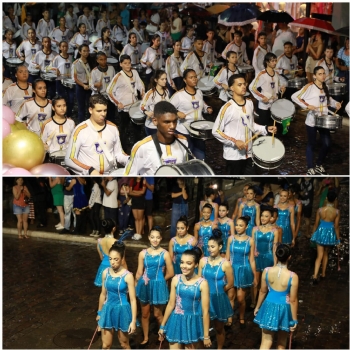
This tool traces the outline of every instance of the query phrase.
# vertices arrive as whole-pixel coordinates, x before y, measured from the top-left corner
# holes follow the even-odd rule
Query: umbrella
[[[341,36],[344,36],[349,37],[349,26],[347,26],[336,30],[336,33]]]
[[[288,13],[284,11],[269,10],[264,12],[260,15],[259,15],[257,19],[263,21],[273,23],[289,23],[294,21],[293,17]]]
[[[288,24],[291,26],[295,26],[311,30],[314,30],[324,32],[330,34],[334,34],[335,30],[331,24],[331,23],[324,20],[322,20],[314,18],[303,17],[296,20],[291,23]]]
[[[218,23],[227,26],[242,26],[256,21],[257,17],[259,13],[257,5],[247,4],[241,4],[231,7],[219,15]]]
[[[207,17],[213,15],[204,8],[196,5],[191,5],[186,8],[182,9],[181,12],[182,14],[190,16]]]
[[[212,14],[219,14],[228,9],[230,7],[227,5],[215,4],[217,5],[214,5],[210,7],[206,8],[206,10]]]

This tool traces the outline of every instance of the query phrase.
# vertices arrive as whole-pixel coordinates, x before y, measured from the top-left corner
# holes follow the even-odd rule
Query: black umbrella
[[[349,26],[347,26],[336,30],[335,32],[342,36],[350,37],[349,36]]]
[[[293,17],[288,13],[284,11],[269,10],[264,12],[256,18],[259,20],[271,23],[289,23],[294,21]]]

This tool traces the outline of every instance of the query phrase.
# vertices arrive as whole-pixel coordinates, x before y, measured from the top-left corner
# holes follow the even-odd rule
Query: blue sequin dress
[[[99,249],[103,257],[100,265],[97,272],[95,279],[94,284],[99,287],[102,287],[102,276],[103,272],[106,268],[110,267],[109,256],[104,253],[100,242],[101,242],[101,239],[98,239],[98,243]]]
[[[291,244],[293,239],[293,236],[290,223],[290,212],[289,207],[285,209],[281,209],[277,207],[278,209],[278,218],[276,222],[277,226],[281,227],[282,231],[282,243],[285,244]]]
[[[205,278],[200,278],[192,285],[186,285],[182,280],[182,275],[177,275],[173,278],[177,278],[178,282],[176,288],[176,304],[165,326],[164,332],[165,332],[168,342],[180,343],[181,344],[191,344],[204,339],[204,333],[202,313],[200,285]]]
[[[257,230],[254,236],[255,248],[255,253],[256,271],[259,272],[263,271],[267,267],[271,267],[274,265],[273,252],[273,247],[276,228],[272,228],[271,231],[264,233],[260,231],[258,226]]]
[[[203,255],[207,257],[209,256],[208,245],[209,238],[212,236],[212,228],[213,222],[211,226],[202,226],[202,222],[199,222],[200,226],[199,230],[198,231],[198,242],[197,246],[203,251]]]
[[[246,230],[246,234],[250,237],[252,237],[252,230],[255,225],[256,219],[256,204],[249,206],[245,203],[243,208],[242,211],[242,215],[240,216],[248,216],[250,217],[250,221],[249,222]]]
[[[234,286],[237,288],[245,288],[249,287],[253,284],[254,276],[250,263],[249,258],[250,248],[250,237],[243,241],[238,241],[233,236],[230,246],[230,261],[233,269],[234,277]]]
[[[320,223],[317,229],[313,234],[310,241],[314,242],[319,245],[331,246],[336,244],[337,237],[336,234],[334,226],[334,222],[328,222],[320,219]],[[338,214],[338,209],[337,211],[337,216]]]
[[[231,234],[231,229],[230,224],[234,225],[233,224],[233,222],[231,219],[227,219],[227,221],[223,223],[220,223],[219,219],[217,222],[218,229],[222,232],[223,246],[223,247],[220,252],[222,253],[226,253],[227,243],[227,241],[229,237]]]
[[[294,208],[294,216],[295,228],[297,228],[298,216],[298,212],[299,208],[298,206],[301,202],[302,201],[298,200]],[[298,231],[297,236],[301,235],[301,231],[299,229],[299,233]]]
[[[131,307],[127,297],[128,291],[128,286],[125,280],[126,275],[130,273],[127,269],[121,276],[116,277],[112,277],[110,273],[110,269],[108,267],[105,282],[105,287],[107,292],[106,299],[102,308],[100,318],[97,324],[103,329],[111,329],[120,330],[123,332],[127,332],[130,324],[132,320],[132,316]]]
[[[211,320],[217,319],[219,321],[223,322],[227,322],[228,318],[233,316],[233,311],[228,297],[224,290],[224,286],[226,285],[226,278],[225,273],[222,269],[222,264],[227,260],[222,259],[219,265],[213,266],[208,263],[208,258],[204,258],[205,260],[205,264],[202,270],[202,276],[207,280],[209,285],[210,299],[210,307],[209,311]]]
[[[156,255],[152,255],[148,253],[147,249],[144,249],[145,254],[144,261],[144,274],[139,280],[136,287],[136,294],[139,300],[144,304],[159,305],[167,304],[169,297],[169,293],[166,282],[164,276],[164,269],[166,265],[164,257],[166,250],[162,250],[162,252]]]
[[[174,274],[180,274],[182,273],[180,267],[181,256],[185,250],[191,250],[193,246],[193,242],[195,238],[192,236],[185,244],[181,245],[176,241],[176,236],[171,239],[173,242],[173,260]]]
[[[290,278],[288,282],[288,285],[285,291],[277,291],[272,288],[269,284],[268,279],[268,269],[267,267],[266,277],[266,281],[269,291],[266,298],[262,304],[254,320],[261,328],[266,329],[272,331],[277,331],[281,330],[289,332],[289,322],[293,320],[289,300],[289,295],[290,291],[293,272],[291,272]]]

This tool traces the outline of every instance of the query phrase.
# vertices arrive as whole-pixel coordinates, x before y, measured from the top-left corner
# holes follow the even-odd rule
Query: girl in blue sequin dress
[[[245,233],[250,219],[249,217],[241,217],[237,219],[237,224],[235,228],[235,235],[229,238],[227,245],[226,259],[230,261],[233,269],[234,279],[234,284],[235,292],[232,288],[228,294],[233,309],[234,303],[234,298],[236,294],[239,305],[239,320],[241,329],[245,329],[245,324],[244,317],[246,304],[245,299],[246,290],[245,289],[257,284],[255,276],[256,272],[254,254],[255,247],[254,240]]]
[[[295,231],[294,210],[294,206],[288,202],[288,190],[283,190],[283,188],[280,192],[280,196],[279,203],[275,206],[278,210],[278,218],[276,224],[281,227],[282,231],[282,244],[289,244],[293,247],[295,243],[296,234]]]
[[[241,204],[239,210],[238,217],[247,216],[250,218],[249,224],[246,231],[246,233],[250,238],[252,235],[252,230],[254,226],[259,225],[260,211],[260,207],[258,203],[254,201],[255,194],[255,190],[252,186],[248,188],[247,193],[247,200],[246,202]]]
[[[217,349],[222,349],[225,341],[225,332],[224,325],[233,315],[233,310],[226,292],[233,288],[233,271],[230,262],[220,256],[220,252],[223,246],[222,233],[219,229],[214,229],[213,234],[209,239],[208,246],[210,257],[205,257],[200,260],[198,276],[201,276],[207,280],[209,285],[210,301],[210,318],[214,323],[214,327],[216,331],[217,345]]]
[[[277,348],[286,348],[286,344],[289,331],[294,332],[298,323],[297,319],[298,303],[298,276],[287,268],[287,262],[290,257],[290,248],[284,244],[280,244],[276,251],[277,265],[273,267],[269,267],[265,269],[262,275],[261,287],[257,304],[254,313],[255,317],[254,322],[258,324],[262,330],[262,339],[260,349],[270,349],[272,345],[274,333],[278,331]]]
[[[329,248],[334,245],[340,245],[340,240],[339,227],[340,215],[339,211],[333,206],[338,195],[334,191],[330,191],[327,195],[327,199],[328,201],[325,207],[319,208],[317,212],[314,228],[314,233],[311,238],[311,241],[317,243],[317,257],[315,263],[314,273],[313,278],[313,283],[317,285],[318,271],[322,262],[322,271],[321,278],[325,278],[326,269],[328,262],[328,258]]]
[[[181,274],[180,263],[181,258],[182,254],[185,250],[188,250],[197,245],[197,241],[194,236],[188,233],[188,221],[187,216],[181,216],[178,220],[176,226],[176,237],[171,238],[169,242],[169,249],[168,249],[172,262],[173,262],[174,274]]]
[[[297,236],[299,235],[300,228],[302,215],[302,204],[301,200],[297,199],[296,196],[296,190],[294,186],[290,186],[288,190],[289,196],[289,200],[290,204],[294,206],[295,227],[295,231]]]
[[[164,249],[160,247],[160,245],[162,238],[162,233],[160,228],[156,226],[152,228],[148,236],[151,246],[150,248],[142,250],[139,254],[138,261],[138,267],[136,275],[136,280],[137,284],[136,289],[136,294],[141,303],[142,319],[142,326],[144,338],[138,348],[146,348],[148,345],[149,325],[150,309],[152,304],[153,306],[154,315],[157,320],[158,324],[161,324],[163,317],[163,310],[169,299],[169,293],[166,281],[174,276],[173,265],[169,253]],[[166,269],[166,273],[164,276],[164,269]]]
[[[229,237],[234,235],[234,224],[232,220],[227,217],[229,211],[228,204],[226,203],[221,203],[219,207],[219,217],[217,221],[217,225],[218,229],[222,232],[222,240],[223,242],[221,252],[221,254],[224,258],[226,254],[227,242],[227,241]]]
[[[159,332],[159,340],[163,340],[165,336],[168,341],[171,348],[181,349],[184,345],[187,348],[197,348],[197,344],[203,341],[204,347],[210,347],[211,343],[209,335],[209,325],[210,321],[209,312],[209,289],[208,282],[203,278],[195,274],[195,268],[198,267],[199,260],[202,253],[199,248],[195,247],[193,249],[185,251],[182,255],[181,262],[181,266],[182,274],[176,276],[172,279],[170,297]]]
[[[194,229],[194,236],[195,238],[198,242],[197,246],[203,251],[203,255],[205,256],[209,256],[208,247],[208,241],[212,234],[212,230],[217,227],[215,222],[211,221],[210,219],[213,209],[213,207],[208,203],[207,203],[203,206],[202,213],[202,221],[199,222],[195,224]]]
[[[122,348],[126,348],[130,349],[129,340],[129,334],[135,333],[136,327],[136,315],[137,311],[135,290],[134,283],[134,279],[131,273],[122,266],[122,262],[125,252],[125,246],[123,243],[115,242],[109,252],[110,268],[106,268],[102,276],[102,288],[99,300],[99,305],[96,320],[98,321],[98,325],[102,330],[102,349],[108,349],[112,346],[114,330],[118,332],[118,338]],[[129,295],[130,302],[127,300]]]
[[[218,211],[219,207],[217,203],[214,202],[215,197],[215,193],[214,189],[210,188],[207,188],[205,191],[205,196],[206,200],[202,201],[200,201],[199,210],[201,213],[203,209],[205,204],[210,204],[213,208],[210,218],[211,221],[215,221],[218,217]]]

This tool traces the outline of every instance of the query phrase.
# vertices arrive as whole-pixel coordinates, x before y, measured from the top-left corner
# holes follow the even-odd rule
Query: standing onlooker
[[[145,203],[145,215],[147,218],[148,227],[148,231],[150,231],[153,226],[153,218],[152,214],[153,208],[153,202],[154,182],[154,177],[147,177],[146,180],[146,184]]]
[[[29,204],[26,204],[25,197],[30,197],[30,193],[28,189],[24,184],[24,180],[20,177],[21,178],[15,178],[15,184],[12,191],[14,196],[13,203],[13,211],[17,218],[17,223],[18,235],[19,239],[23,239],[23,236],[26,238],[30,238],[27,236],[28,226],[28,216],[30,211]],[[22,237],[22,226],[24,232]]]
[[[93,230],[90,236],[95,237],[99,237],[100,235],[100,220],[99,216],[102,203],[102,194],[101,189],[103,190],[102,186],[100,184],[100,179],[93,178],[93,180],[92,180],[94,184],[91,193],[89,201],[90,214],[90,218]]]
[[[178,40],[180,40],[181,36],[182,22],[181,18],[179,17],[179,13],[177,9],[173,9],[172,14],[173,15],[171,19],[170,17],[171,36],[174,42]]]
[[[118,181],[118,217],[119,231],[119,235],[122,235],[127,228],[131,211],[131,198],[129,195],[130,190],[128,178],[123,178]]]
[[[64,183],[64,204],[65,222],[64,220],[65,233],[69,233],[70,232],[71,220],[71,216],[73,213],[74,221],[74,229],[76,226],[76,216],[74,210],[73,212],[74,192],[72,188],[72,186],[68,191],[68,188],[72,180],[72,177],[66,177]]]
[[[311,227],[310,224],[310,220],[312,213],[314,194],[316,182],[312,178],[308,177],[303,177],[298,181],[300,188],[300,198],[303,206],[302,209],[302,215],[304,216],[305,224],[305,234],[307,238],[311,238],[310,231]]]
[[[109,218],[115,221],[116,223],[118,212],[117,214],[118,208],[118,184],[116,180],[112,177],[107,177],[102,179],[101,184],[102,187],[104,192],[102,204],[104,208],[104,218]]]
[[[121,9],[120,15],[122,18],[122,22],[123,26],[125,26],[128,30],[130,27],[130,11],[127,9],[126,4],[124,4],[120,3],[119,5],[120,11]]]
[[[144,226],[143,228],[144,220],[145,199],[146,185],[146,180],[141,177],[132,178],[130,182],[131,192],[130,190],[130,195],[132,198],[132,207],[131,205],[133,215],[135,220],[135,227],[136,233],[131,237],[135,240],[140,240],[144,231]]]
[[[188,195],[186,185],[184,180],[178,177],[176,184],[173,186],[171,196],[173,200],[172,209],[171,223],[171,227],[170,238],[175,237],[176,233],[176,226],[178,219],[182,216],[188,216],[188,205],[187,201],[188,199]]]
[[[33,198],[30,197],[29,200],[29,206],[30,210],[29,214],[30,224],[34,224],[35,220],[35,210]]]
[[[49,182],[53,199],[53,203],[56,207],[59,214],[60,221],[56,226],[55,224],[56,230],[62,230],[66,227],[64,227],[65,220],[63,207],[64,203],[64,197],[63,188],[64,178],[60,177],[49,177]]]

